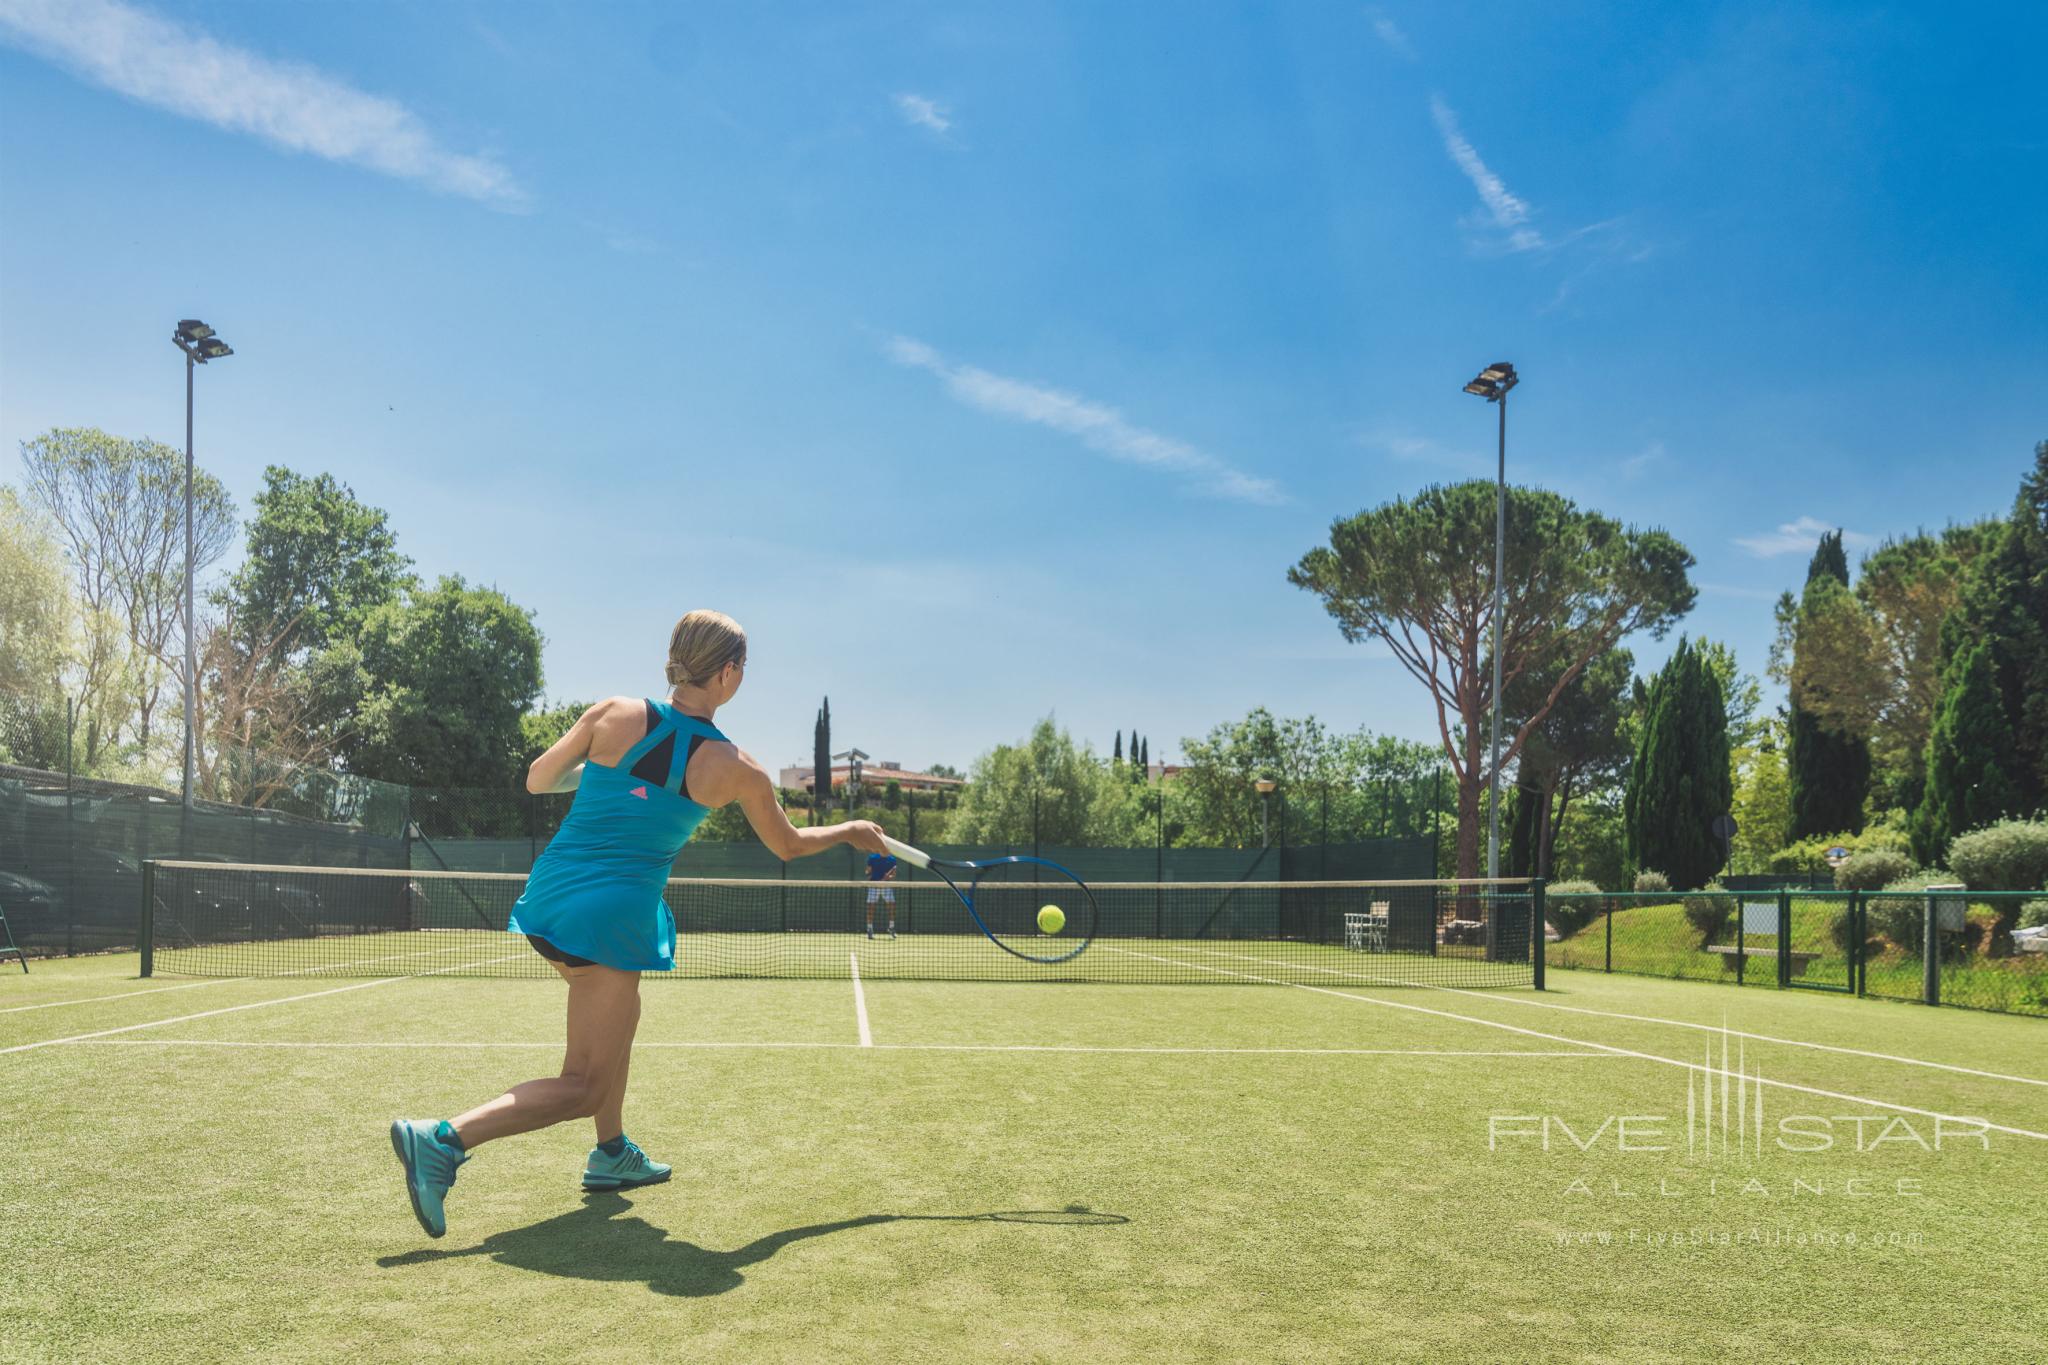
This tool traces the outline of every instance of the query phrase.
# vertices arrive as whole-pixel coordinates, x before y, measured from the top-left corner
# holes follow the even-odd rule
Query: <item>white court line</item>
[[[522,952],[470,963],[460,964],[410,976],[386,977],[310,993],[242,1004],[165,1019],[106,1029],[65,1038],[44,1040],[0,1048],[1,1055],[84,1041],[247,1010],[336,994],[427,976],[468,969],[527,956]]]
[[[1991,1130],[2048,1142],[2048,1134],[1989,1122],[1977,1117],[1949,1114],[1752,1075],[1738,1075],[1721,1068],[1605,1044],[1544,1033],[1488,1019],[1402,1002],[1393,1001],[1216,967],[1103,945],[1111,950],[1163,963],[1273,984],[1284,985],[1343,999],[1485,1026],[1546,1041],[1586,1047],[1697,1072],[1764,1085],[1932,1118],[1979,1124]]]
[[[2048,1087],[2048,1080],[1995,1072],[1898,1055],[1721,1028],[1714,1025],[1571,1006],[1503,994],[1381,977],[1386,984],[1457,994],[1506,1003],[1725,1034],[1729,1036],[1923,1067],[1988,1079]],[[1203,948],[1194,949],[1208,954],[1250,961],[1271,961],[1254,955]],[[1310,970],[1342,975],[1357,975],[1340,969],[1310,966]]]
[[[401,952],[367,959],[358,959],[336,964],[326,964],[256,977],[236,976],[220,978],[70,1000],[0,1008],[0,1014],[138,997],[157,993],[256,980],[285,978],[325,971],[339,971],[346,968],[393,960],[411,954]]]
[[[864,994],[858,967],[857,950],[849,955],[852,968],[852,980],[856,1010],[859,1046],[869,1048],[874,1046],[864,999]]]
[[[1298,1048],[1272,1047],[1260,1048],[1014,1044],[905,1044],[872,1044],[874,1050],[1202,1055],[1402,1056],[1427,1057],[1492,1058],[1520,1057],[1630,1060],[1602,1051]],[[487,1042],[340,1041],[88,1038],[63,1041],[78,1046],[193,1047],[268,1049],[412,1049],[418,1050],[561,1049],[560,1041]],[[635,1050],[801,1049],[854,1050],[864,1045],[844,1042],[767,1041],[635,1042]]]
[[[129,992],[118,992],[100,996],[0,1008],[0,1014],[130,998],[164,992],[224,984],[230,980],[247,980],[251,978],[221,978],[153,988]]]

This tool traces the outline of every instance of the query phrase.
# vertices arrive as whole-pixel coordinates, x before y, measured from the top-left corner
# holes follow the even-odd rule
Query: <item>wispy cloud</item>
[[[897,94],[893,100],[899,113],[907,123],[927,129],[937,134],[945,134],[951,129],[953,121],[950,109],[925,96],[907,92]]]
[[[1478,452],[1445,445],[1437,441],[1401,431],[1383,429],[1358,434],[1360,444],[1394,460],[1433,467],[1463,475],[1491,474],[1494,460]]]
[[[1641,477],[1655,467],[1665,462],[1669,457],[1664,442],[1660,440],[1652,440],[1640,451],[1619,461],[1619,470],[1626,479],[1635,479]]]
[[[1794,521],[1782,524],[1769,533],[1735,538],[1735,543],[1758,557],[1770,558],[1788,554],[1809,552],[1814,549],[1822,535],[1838,528],[1834,524],[1808,516],[1801,516]],[[1843,537],[1845,546],[1869,545],[1876,543],[1876,538],[1867,534],[1844,530]]]
[[[1498,175],[1487,166],[1462,131],[1455,114],[1441,96],[1431,94],[1431,109],[1447,153],[1473,184],[1492,227],[1505,234],[1500,243],[1508,251],[1530,251],[1546,245],[1541,233],[1529,226],[1530,212],[1528,204],[1508,188]]]
[[[1408,37],[1396,21],[1375,7],[1366,11],[1375,32],[1384,45],[1406,61],[1415,62],[1419,60],[1419,55]]]
[[[395,101],[363,92],[308,65],[266,58],[119,0],[0,0],[0,40],[64,67],[87,80],[141,103],[285,148],[353,165],[501,208],[521,208],[527,197],[506,167],[487,157],[458,154],[440,145],[415,114]]]
[[[928,344],[900,335],[888,341],[886,352],[895,363],[938,376],[954,399],[983,412],[1052,429],[1075,438],[1089,448],[1114,459],[1180,477],[1193,493],[1261,505],[1277,505],[1287,500],[1275,482],[1241,472],[1220,459],[1179,440],[1130,423],[1117,409],[1067,392],[951,362]]]

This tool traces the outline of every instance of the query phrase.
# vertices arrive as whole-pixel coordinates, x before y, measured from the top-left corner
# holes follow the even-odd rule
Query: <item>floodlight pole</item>
[[[1500,829],[1500,769],[1502,690],[1502,656],[1501,649],[1504,571],[1505,503],[1505,435],[1508,393],[1503,388],[1498,398],[1499,418],[1496,513],[1496,535],[1492,621],[1492,655],[1491,778],[1488,877],[1499,877]]]
[[[182,595],[184,646],[181,674],[184,708],[184,755],[181,800],[183,827],[189,834],[196,773],[196,659],[194,597],[194,459],[193,421],[195,365],[234,354],[210,327],[194,318],[181,320],[172,340],[185,357],[187,379],[184,508],[184,554]]]
[[[1507,394],[1519,381],[1513,365],[1503,361],[1490,365],[1464,387],[1464,391],[1499,405],[1499,427],[1496,496],[1496,537],[1493,582],[1492,626],[1492,682],[1488,878],[1499,877],[1501,744],[1500,731],[1502,700],[1502,625],[1504,594],[1505,495],[1505,443]]]
[[[189,821],[194,797],[196,708],[194,678],[196,670],[194,634],[194,520],[193,497],[194,472],[193,427],[195,358],[192,350],[185,349],[187,383],[184,506],[183,612],[184,647],[182,665],[184,728],[182,795],[183,816]]]

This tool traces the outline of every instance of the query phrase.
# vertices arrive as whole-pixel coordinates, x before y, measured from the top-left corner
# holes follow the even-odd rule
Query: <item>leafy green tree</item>
[[[46,522],[25,506],[12,488],[0,486],[0,694],[62,703],[64,672],[70,663],[75,625],[75,609],[62,551]]]
[[[1491,689],[1487,654],[1495,532],[1495,486],[1490,480],[1424,488],[1421,493],[1335,522],[1328,546],[1311,549],[1288,574],[1290,582],[1319,596],[1349,641],[1380,640],[1430,693],[1457,788],[1459,876],[1476,875],[1479,865],[1481,797],[1491,772],[1484,744]],[[1563,661],[1549,695],[1539,700],[1503,748],[1502,765],[1514,764],[1535,727],[1591,660],[1637,629],[1661,636],[1696,600],[1687,573],[1696,561],[1664,531],[1637,531],[1543,489],[1511,488],[1507,498],[1502,654],[1503,686],[1514,686],[1526,672]]]
[[[1617,647],[1593,659],[1530,732],[1517,769],[1516,787],[1519,846],[1513,836],[1508,840],[1509,876],[1551,875],[1556,841],[1573,798],[1617,780],[1633,752],[1626,721],[1631,704],[1632,654]],[[1563,664],[1557,660],[1549,671],[1530,671],[1516,687],[1508,689],[1507,722],[1520,729],[1522,717],[1552,692],[1551,672]]]
[[[1759,743],[1769,722],[1764,712],[1761,683],[1756,676],[1741,671],[1733,648],[1725,643],[1702,639],[1694,645],[1704,664],[1714,675],[1721,688],[1726,703],[1729,741],[1732,748],[1750,747]]]
[[[1926,790],[1912,830],[1915,854],[1928,864],[1940,859],[1956,836],[2021,811],[2019,764],[1998,683],[1991,643],[1980,641],[1961,650],[1947,670],[1948,690],[1935,717],[1927,753]]]
[[[0,486],[0,761],[43,769],[60,769],[66,760],[67,678],[73,667],[78,618],[62,553],[45,522],[22,504],[12,488]]]
[[[323,648],[337,638],[352,635],[372,610],[398,599],[417,584],[409,559],[399,553],[385,511],[359,502],[350,487],[326,473],[309,476],[275,465],[266,468],[247,532],[247,557],[226,588],[248,629],[274,632],[286,655]]]
[[[1276,718],[1264,708],[1256,708],[1241,720],[1219,724],[1204,737],[1183,739],[1184,763],[1170,787],[1172,802],[1167,813],[1182,826],[1177,842],[1198,846],[1251,846],[1259,842],[1259,803],[1254,783],[1264,775],[1278,780],[1276,821],[1292,817],[1289,839],[1299,842],[1321,839],[1325,826],[1333,842],[1390,834],[1416,833],[1424,818],[1430,781],[1440,760],[1432,746],[1361,731],[1350,734],[1331,732],[1315,718]]]
[[[563,737],[575,723],[595,703],[572,701],[529,711],[520,718],[521,742],[517,765],[522,771]]]
[[[95,699],[116,686],[128,692],[136,747],[146,759],[157,731],[159,708],[182,653],[185,470],[183,453],[156,441],[123,439],[94,428],[55,429],[20,446],[29,499],[52,521],[76,576],[78,594],[90,623],[79,691]],[[233,502],[220,482],[201,468],[193,474],[193,571],[201,575],[226,552],[235,527]],[[114,734],[94,733],[87,749],[117,742]]]
[[[524,743],[522,719],[541,691],[541,637],[529,613],[493,589],[469,586],[458,576],[447,576],[431,589],[372,610],[362,625],[358,670],[363,692],[356,725],[342,750],[351,772],[384,780],[429,787],[507,788],[518,784]]]
[[[1114,780],[1089,746],[1079,745],[1049,717],[1037,723],[1028,739],[1017,745],[999,745],[976,760],[964,796],[947,825],[951,841],[1025,847],[1035,840],[1042,846],[1113,846],[1130,841],[1136,817],[1127,800],[1128,788]]]
[[[1698,652],[1684,639],[1651,685],[1641,741],[1631,765],[1624,806],[1629,856],[1636,867],[1661,869],[1682,889],[1704,886],[1723,863],[1722,847],[1712,833],[1713,821],[1731,806],[1726,708],[1719,683]]]
[[[1734,791],[1732,812],[1739,828],[1733,844],[1734,871],[1765,872],[1764,859],[1790,841],[1791,817],[1789,778],[1785,756],[1786,732],[1783,721],[1767,721],[1764,735],[1758,743],[1733,751]]]

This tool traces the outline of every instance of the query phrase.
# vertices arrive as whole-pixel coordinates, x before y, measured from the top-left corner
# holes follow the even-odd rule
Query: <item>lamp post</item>
[[[234,354],[231,348],[207,325],[193,318],[181,321],[172,339],[187,360],[186,431],[184,509],[185,534],[183,577],[183,614],[184,648],[182,664],[182,684],[184,708],[184,750],[182,796],[183,813],[189,819],[194,796],[196,707],[195,690],[194,563],[193,458],[193,378],[195,366]]]
[[[1499,424],[1496,511],[1496,535],[1492,613],[1492,692],[1488,869],[1488,878],[1499,877],[1500,807],[1500,724],[1502,700],[1502,673],[1501,644],[1504,565],[1505,483],[1505,435],[1508,392],[1519,383],[1513,364],[1498,362],[1489,366],[1464,387],[1464,391],[1498,404]]]
[[[1270,798],[1277,785],[1276,781],[1268,775],[1256,779],[1255,786],[1261,798],[1261,832],[1262,848],[1270,847],[1268,815]]]

